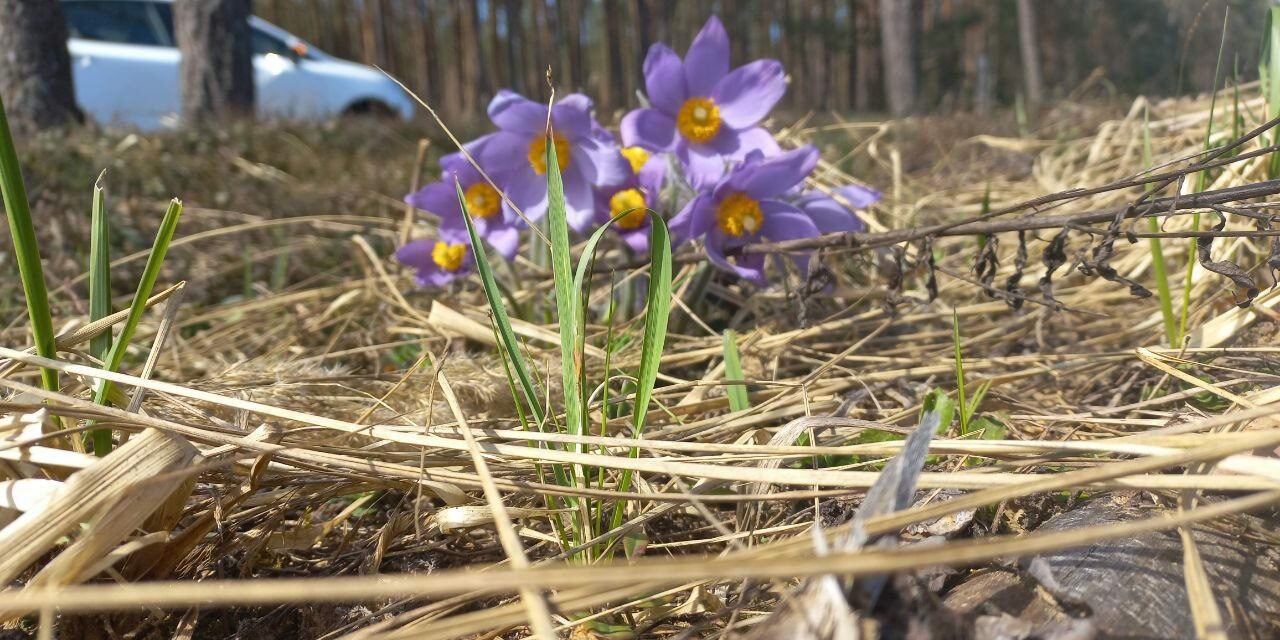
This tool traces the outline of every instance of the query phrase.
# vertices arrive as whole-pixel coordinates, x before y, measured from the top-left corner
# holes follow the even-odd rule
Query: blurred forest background
[[[823,110],[874,112],[986,111],[1025,99],[1031,104],[1087,94],[1162,95],[1210,90],[1226,19],[1223,81],[1255,79],[1267,0],[402,0],[254,0],[254,12],[335,55],[379,66],[400,79],[454,121],[479,113],[495,90],[506,86],[535,98],[546,98],[545,69],[552,66],[558,84],[591,94],[602,113],[636,106],[635,92],[643,87],[641,64],[651,42],[667,42],[681,55],[709,14],[720,15],[730,32],[735,65],[761,56],[782,59],[793,81],[782,108],[794,111]]]

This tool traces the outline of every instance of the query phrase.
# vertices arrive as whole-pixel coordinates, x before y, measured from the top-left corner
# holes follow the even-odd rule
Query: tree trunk
[[[909,115],[915,108],[917,86],[912,37],[912,3],[904,0],[880,0],[881,49],[884,66],[885,93],[890,113],[896,117]]]
[[[253,112],[255,93],[252,60],[251,33],[248,22],[251,0],[178,0],[174,6],[174,19],[177,43],[181,52],[180,77],[183,116],[187,124],[234,116],[250,117]]]
[[[504,39],[500,38],[498,26],[498,3],[491,0],[485,4],[487,12],[485,20],[486,36],[488,47],[488,55],[486,59],[488,66],[489,94],[496,95],[497,91],[507,86],[507,80],[502,71],[503,61],[507,58],[503,49]]]
[[[24,134],[83,121],[83,116],[76,105],[72,83],[70,59],[66,44],[68,35],[60,0],[0,0],[0,96],[3,100],[10,124],[15,131]]]
[[[875,45],[876,28],[873,3],[856,0],[850,0],[849,10],[854,20],[854,32],[856,40],[853,84],[854,100],[854,108],[859,111],[870,111],[872,104],[872,79],[880,65],[876,59],[879,50]]]
[[[1040,107],[1043,101],[1043,83],[1038,54],[1036,27],[1033,5],[1029,0],[1017,0],[1017,12],[1020,50],[1028,107],[1033,112]]]
[[[484,64],[477,16],[478,6],[472,2],[466,2],[458,9],[456,27],[456,51],[460,58],[461,64],[457,66],[460,76],[459,84],[463,93],[462,108],[465,113],[472,114],[476,112],[478,102],[485,83],[483,76]]]

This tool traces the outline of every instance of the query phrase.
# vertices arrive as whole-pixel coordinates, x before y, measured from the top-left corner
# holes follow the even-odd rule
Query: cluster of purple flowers
[[[406,197],[406,202],[440,217],[439,239],[414,240],[396,253],[401,262],[416,269],[419,285],[440,285],[468,272],[473,261],[455,185],[460,185],[478,234],[508,261],[517,254],[521,227],[544,216],[548,208],[546,122],[552,123],[554,155],[562,176],[568,225],[581,234],[630,210],[612,226],[634,252],[647,252],[650,222],[644,208],[660,212],[680,209],[669,221],[674,244],[703,239],[711,262],[759,285],[764,283],[764,255],[732,255],[734,248],[763,240],[785,240],[865,228],[848,207],[823,192],[805,190],[804,183],[818,162],[818,151],[811,145],[785,151],[760,124],[785,93],[787,80],[777,60],[758,60],[730,70],[728,37],[721,22],[712,16],[702,28],[683,59],[663,43],[651,46],[643,65],[649,107],[633,110],[620,121],[620,140],[596,122],[589,97],[572,93],[549,107],[503,89],[491,101],[487,114],[499,130],[464,145],[464,151],[441,158],[441,179]],[[854,209],[867,207],[879,198],[877,191],[851,185],[837,192]]]

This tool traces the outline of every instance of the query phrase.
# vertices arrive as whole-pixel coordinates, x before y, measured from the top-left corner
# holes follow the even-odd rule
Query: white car
[[[67,45],[71,56],[76,99],[88,116],[101,123],[124,125],[151,130],[175,126],[180,108],[179,69],[180,55],[174,40],[171,0],[62,0],[70,38]],[[256,106],[258,117],[316,119],[355,113],[391,114],[408,120],[414,112],[413,104],[403,89],[376,69],[327,55],[289,33],[255,16],[251,20]]]

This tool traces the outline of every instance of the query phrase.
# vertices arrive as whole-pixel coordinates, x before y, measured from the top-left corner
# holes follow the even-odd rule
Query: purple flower
[[[529,100],[509,90],[501,90],[492,100],[488,109],[489,118],[502,130],[476,140],[473,155],[492,175],[510,199],[531,221],[541,218],[547,210],[546,157],[546,129],[549,107]],[[624,181],[631,172],[612,137],[600,135],[601,129],[591,115],[592,101],[583,94],[570,94],[550,108],[554,152],[563,180],[568,221],[571,227],[581,232],[586,231],[594,219],[594,197],[592,188],[616,186]]]
[[[666,162],[660,157],[644,155],[643,162],[633,177],[617,188],[597,192],[597,223],[602,224],[630,209],[635,209],[614,223],[611,227],[632,250],[641,254],[648,253],[651,219],[645,209],[658,210],[658,198],[661,192],[666,172]],[[629,154],[628,160],[635,162],[642,157],[638,154]]]
[[[406,196],[405,201],[414,206],[439,216],[441,233],[467,238],[463,212],[456,193],[455,179],[461,188],[478,235],[486,240],[501,255],[508,260],[513,259],[518,249],[520,220],[504,207],[500,193],[489,184],[475,167],[459,152],[441,158],[442,180],[425,186],[418,191]]]
[[[640,146],[653,151],[675,153],[686,167],[695,186],[710,185],[725,173],[726,163],[741,161],[750,151],[759,150],[770,156],[781,151],[769,132],[757,126],[786,92],[786,81],[781,62],[763,58],[730,71],[728,37],[719,19],[713,16],[706,22],[682,60],[666,44],[654,44],[649,50],[643,65],[647,93],[652,107],[629,112],[621,121],[623,144]]]
[[[757,284],[764,284],[764,254],[736,255],[732,263],[727,256],[728,250],[764,239],[779,241],[815,236],[821,234],[815,222],[798,207],[781,200],[810,174],[818,161],[818,150],[810,145],[765,159],[759,151],[749,154],[740,165],[731,170],[713,189],[699,193],[670,223],[677,243],[705,234],[708,257],[712,263]]]
[[[442,227],[440,240],[424,239],[414,240],[401,247],[395,254],[398,261],[405,265],[416,269],[416,282],[420,287],[442,286],[455,279],[468,274],[474,261],[466,234],[460,236],[455,233],[447,233]]]
[[[866,224],[856,216],[853,210],[864,209],[879,200],[881,195],[878,191],[858,185],[849,185],[836,190],[836,195],[849,205],[847,205],[827,194],[817,191],[808,192],[792,203],[811,218],[822,234],[866,231]]]

